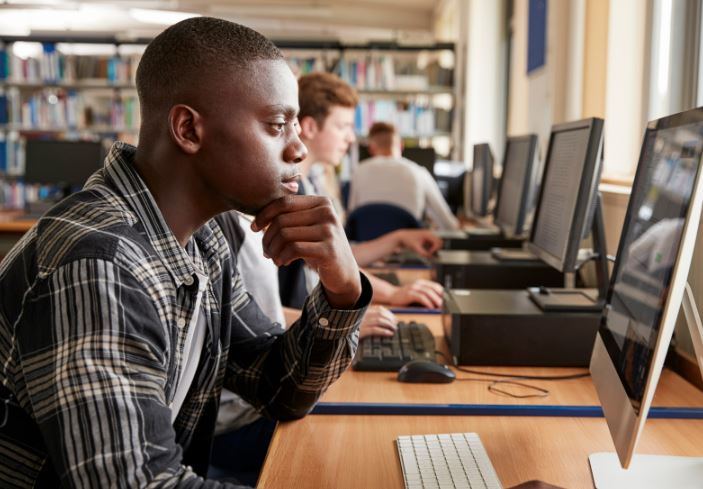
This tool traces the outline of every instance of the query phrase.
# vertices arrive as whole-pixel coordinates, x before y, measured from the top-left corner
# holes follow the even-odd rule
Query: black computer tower
[[[601,312],[543,312],[530,300],[526,291],[494,290],[459,290],[446,291],[443,319],[444,332],[454,361],[459,365],[583,367],[589,364],[591,353],[601,318]]]
[[[493,257],[490,252],[482,251],[443,250],[438,252],[438,256],[434,262],[435,279],[447,289],[457,288],[472,289],[522,289],[541,286],[550,287],[564,287],[564,274],[558,271],[540,260],[512,261],[500,261]]]
[[[508,238],[499,233],[487,234],[472,234],[465,231],[446,231],[438,233],[443,241],[443,249],[448,250],[458,250],[487,251],[493,248],[521,248],[526,238]]]

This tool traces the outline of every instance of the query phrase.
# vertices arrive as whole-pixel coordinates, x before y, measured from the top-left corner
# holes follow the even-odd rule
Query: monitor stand
[[[602,201],[600,193],[597,197],[591,232],[596,264],[597,296],[593,297],[583,289],[575,289],[571,288],[555,289],[540,287],[527,288],[530,299],[544,311],[601,311],[605,305],[608,288],[608,266],[602,210]]]
[[[703,457],[691,457],[656,455],[633,455],[632,460],[628,469],[622,469],[617,454],[601,452],[589,455],[589,462],[596,489],[625,489],[629,488],[644,489],[657,489],[666,487],[677,488],[689,488],[700,487],[703,480]],[[703,327],[691,288],[687,282],[682,300],[682,306],[691,336],[698,365],[703,376]]]

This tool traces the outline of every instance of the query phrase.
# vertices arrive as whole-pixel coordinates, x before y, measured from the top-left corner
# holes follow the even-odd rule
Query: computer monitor
[[[24,182],[30,184],[54,185],[68,190],[82,187],[90,175],[102,167],[103,151],[101,142],[85,141],[31,140],[26,141]]]
[[[434,168],[436,160],[436,150],[432,147],[404,147],[402,151],[402,156],[412,161],[425,168],[434,176]],[[359,162],[372,157],[366,144],[359,144]]]
[[[503,164],[502,175],[499,183],[494,222],[501,230],[504,236],[510,238],[522,235],[525,231],[527,216],[534,198],[535,180],[537,138],[536,134],[517,137],[509,137],[507,141]]]
[[[434,176],[434,168],[436,160],[436,150],[432,147],[404,147],[402,151],[402,156],[412,161],[425,168]]]
[[[597,334],[590,364],[591,373],[621,465],[626,469],[630,464],[637,441],[644,425],[667,352],[682,301],[693,296],[684,295],[702,208],[701,157],[703,150],[703,107],[650,122],[647,127],[608,292],[606,309]],[[703,460],[699,460],[696,484],[687,487],[699,487],[703,478]],[[597,468],[592,455],[591,464],[594,477],[602,477]],[[701,332],[693,332],[695,344],[701,345]],[[679,487],[670,478],[665,487]],[[613,454],[611,464],[618,464]]]
[[[471,207],[471,216],[479,218],[487,216],[489,211],[489,202],[491,195],[493,180],[493,156],[488,143],[474,144],[473,161],[473,165],[471,175],[471,193],[470,197]]]
[[[551,132],[540,193],[529,240],[527,244],[528,250],[553,267],[563,272],[573,272],[576,268],[581,241],[591,230],[597,197],[602,161],[603,120],[598,118],[590,118],[579,121],[554,125]]]

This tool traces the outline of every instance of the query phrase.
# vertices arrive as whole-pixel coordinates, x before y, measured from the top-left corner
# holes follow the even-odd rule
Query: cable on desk
[[[456,381],[488,382],[490,383],[487,388],[489,392],[513,398],[525,399],[526,398],[541,398],[548,397],[549,393],[549,390],[545,389],[525,383],[509,380],[499,379],[501,380],[464,377],[457,377]],[[535,394],[519,394],[513,393],[501,388],[501,386],[516,386],[532,390],[538,392]]]
[[[557,376],[520,375],[518,374],[506,374],[494,372],[486,372],[469,369],[453,364],[447,356],[447,355],[440,351],[435,351],[435,354],[442,356],[447,361],[455,368],[460,371],[476,375],[480,375],[498,377],[503,377],[511,379],[530,380],[543,380],[547,381],[570,380],[589,377],[590,373],[573,374]]]
[[[588,377],[590,373],[575,374],[556,376],[521,375],[515,374],[506,374],[494,372],[484,372],[465,368],[454,364],[442,351],[435,351],[435,354],[439,355],[451,364],[453,367],[462,372],[492,377],[500,377],[505,379],[498,380],[471,378],[466,377],[462,378],[457,377],[457,380],[491,382],[488,387],[489,392],[514,398],[542,398],[546,397],[550,394],[550,390],[517,381],[518,380],[540,380],[547,381],[570,380]],[[502,386],[510,386],[512,385],[530,389],[537,392],[536,394],[515,394],[500,388]]]

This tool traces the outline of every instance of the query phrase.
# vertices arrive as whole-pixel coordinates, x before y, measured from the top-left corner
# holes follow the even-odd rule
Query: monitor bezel
[[[695,246],[703,200],[703,175],[700,159],[692,191],[691,201],[687,212],[668,291],[665,297],[658,335],[655,345],[651,365],[647,376],[639,414],[635,410],[613,362],[601,333],[611,301],[624,244],[623,237],[631,225],[638,186],[643,176],[643,154],[650,132],[681,126],[703,121],[703,107],[650,122],[646,128],[635,177],[618,248],[617,256],[608,291],[607,302],[596,337],[589,367],[594,386],[599,397],[618,457],[623,468],[627,468],[632,458],[636,444],[640,436],[649,411],[674,329],[681,304]]]
[[[535,159],[537,144],[537,135],[533,134],[521,136],[512,136],[507,139],[503,158],[502,173],[496,199],[496,205],[494,211],[494,222],[501,230],[505,237],[510,238],[521,236],[525,230],[525,224],[527,216],[530,197],[532,193],[532,188],[534,175]],[[505,170],[508,164],[508,160],[509,148],[511,144],[523,143],[524,142],[529,142],[528,159],[526,163],[525,175],[522,185],[518,214],[513,225],[501,221],[499,217],[499,211],[502,200],[501,199],[503,189]]]
[[[527,249],[544,262],[561,272],[571,272],[575,271],[578,254],[585,227],[589,216],[594,215],[591,211],[596,200],[602,164],[603,128],[603,120],[599,118],[591,118],[577,121],[553,125],[550,136],[545,165],[542,175],[542,183],[527,245]],[[567,248],[563,259],[548,252],[534,242],[541,209],[546,191],[546,181],[551,164],[551,159],[555,135],[562,132],[566,132],[589,128],[589,137],[584,164],[581,173],[577,200],[575,208],[570,220],[571,225],[568,234]]]
[[[27,170],[30,165],[30,161],[31,147],[35,145],[46,145],[55,151],[59,151],[60,147],[65,147],[78,144],[89,146],[96,150],[97,158],[94,172],[101,168],[105,154],[105,149],[101,141],[89,140],[71,140],[49,139],[28,139],[25,144],[24,154],[25,164],[25,169],[23,179],[26,184],[66,186],[83,186],[86,182],[90,175],[83,182],[63,180],[45,181],[35,178],[31,172],[28,177]]]
[[[473,164],[471,174],[471,200],[470,207],[473,217],[479,218],[483,218],[489,215],[489,205],[495,160],[492,152],[489,143],[479,143],[474,145],[473,150]],[[488,159],[485,165],[482,185],[483,191],[480,204],[481,208],[478,213],[474,205],[474,179],[475,175],[474,171],[476,167],[477,159],[477,152],[485,148]],[[478,164],[484,164],[484,161]]]

